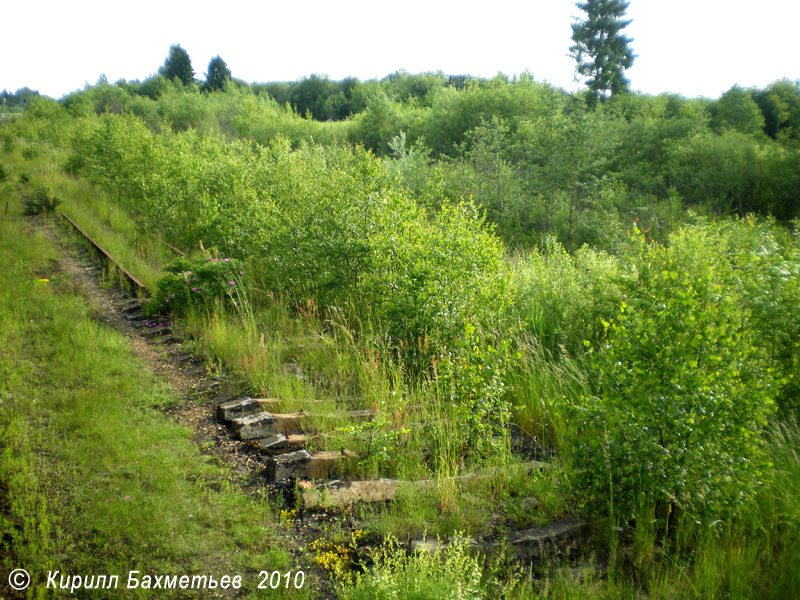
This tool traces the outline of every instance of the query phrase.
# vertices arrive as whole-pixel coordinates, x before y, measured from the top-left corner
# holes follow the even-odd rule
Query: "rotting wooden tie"
[[[404,480],[384,479],[349,481],[334,481],[302,491],[305,508],[325,508],[342,507],[355,503],[393,501],[402,490],[419,491],[435,488],[438,484],[437,479]],[[497,467],[444,479],[456,483],[486,480],[506,472],[505,468]],[[537,461],[530,461],[511,467],[506,471],[511,475],[526,474],[550,468],[550,464]]]
[[[331,473],[349,459],[357,458],[356,454],[347,450],[339,451],[324,451],[311,454],[307,450],[302,449],[297,451],[278,455],[267,461],[265,475],[268,480],[275,482],[293,478],[300,479],[321,479],[329,477]]]

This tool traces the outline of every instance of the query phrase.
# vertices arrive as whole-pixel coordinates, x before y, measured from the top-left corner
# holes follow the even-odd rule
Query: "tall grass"
[[[589,392],[586,374],[577,361],[565,353],[558,357],[554,357],[551,352],[545,349],[537,337],[523,333],[518,341],[520,350],[519,359],[506,378],[513,398],[514,420],[525,434],[534,435],[551,448],[556,449],[561,447],[569,427],[568,421],[570,408],[578,403]]]

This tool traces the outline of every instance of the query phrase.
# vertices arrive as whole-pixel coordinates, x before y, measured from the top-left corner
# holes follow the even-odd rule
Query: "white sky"
[[[499,72],[514,76],[527,70],[537,79],[570,90],[581,86],[573,81],[574,61],[567,56],[571,40],[572,17],[582,15],[573,0],[496,0],[492,2],[452,1],[311,0],[243,2],[239,0],[181,2],[142,0],[131,2],[10,0],[0,5],[0,89],[14,90],[26,86],[57,98],[105,75],[109,81],[146,78],[162,65],[172,44],[178,43],[189,53],[197,78],[204,78],[210,59],[219,53],[235,76],[246,81],[293,81],[313,73],[329,75],[333,80],[352,75],[362,80],[383,77],[401,68],[410,73],[430,71],[491,77]],[[779,78],[800,79],[800,54],[796,44],[800,10],[799,0],[761,0],[757,3],[732,0],[632,0],[627,15],[634,22],[625,30],[638,57],[627,73],[633,89],[652,94],[674,92],[689,96],[715,97],[735,84],[762,87]]]

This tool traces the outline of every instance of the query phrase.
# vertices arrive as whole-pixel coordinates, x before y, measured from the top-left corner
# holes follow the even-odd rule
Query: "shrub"
[[[24,215],[31,216],[51,212],[55,210],[57,206],[61,204],[62,200],[54,193],[52,189],[45,185],[41,185],[36,187],[32,194],[24,197]]]
[[[145,313],[150,315],[167,313],[177,315],[185,313],[190,308],[209,308],[221,305],[227,308],[239,307],[247,305],[247,285],[244,270],[239,260],[227,258],[215,258],[210,256],[205,258],[197,257],[176,259],[164,268],[168,274],[157,282],[157,292],[145,308]]]
[[[670,248],[646,243],[640,235],[635,239],[632,259],[637,275],[626,285],[627,296],[613,319],[602,323],[606,331],[602,345],[587,354],[589,370],[595,379],[595,395],[580,408],[573,441],[576,465],[580,465],[579,488],[587,492],[587,502],[594,508],[626,520],[641,506],[657,507],[660,517],[676,510],[701,523],[730,516],[755,489],[761,465],[761,430],[774,409],[770,372],[763,368],[765,356],[745,326],[747,316],[733,290],[730,265],[715,249],[718,242],[701,227],[672,237]]]
[[[14,151],[16,147],[16,140],[14,135],[9,131],[3,131],[0,135],[0,141],[2,141],[3,151],[7,153],[10,153]]]
[[[459,439],[440,440],[442,432],[436,430],[436,421],[429,424],[435,445],[452,447],[456,441],[455,453],[460,461],[470,455],[482,458],[501,453],[511,415],[511,406],[506,393],[505,382],[509,367],[516,358],[512,353],[510,340],[496,339],[467,322],[462,344],[455,349],[442,353],[437,363],[437,393],[440,401],[436,407],[445,413],[443,417],[450,418],[459,424]]]
[[[553,236],[548,236],[542,249],[515,257],[511,262],[514,271],[515,295],[510,314],[513,321],[519,320],[524,329],[534,334],[548,351],[557,353],[563,348],[574,355],[582,349],[584,340],[596,341],[603,333],[600,318],[608,319],[616,310],[622,297],[621,282],[623,275],[618,260],[604,252],[584,247],[570,255]]]
[[[744,220],[726,221],[715,225],[715,231],[726,247],[726,253],[733,265],[743,305],[749,312],[749,326],[755,333],[758,342],[766,353],[778,376],[776,398],[779,408],[787,415],[800,409],[800,302],[800,237],[796,229],[793,236],[770,221],[757,221],[750,217]]]
[[[485,225],[484,220],[472,204],[464,204],[444,205],[439,213],[426,223],[424,214],[416,213],[413,220],[395,222],[392,228],[374,239],[374,265],[365,281],[365,289],[379,319],[388,325],[391,336],[406,345],[412,354],[421,349],[423,363],[427,358],[419,340],[427,339],[432,354],[445,350],[459,352],[466,340],[464,336],[468,321],[484,327],[508,305],[512,287],[509,271],[504,261],[502,244]]]
[[[39,155],[39,151],[36,147],[32,146],[28,146],[22,150],[22,157],[27,160],[32,160]]]

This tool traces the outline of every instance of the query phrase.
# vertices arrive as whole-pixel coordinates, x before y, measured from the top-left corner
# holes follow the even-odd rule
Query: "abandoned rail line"
[[[305,512],[326,514],[358,504],[391,503],[402,492],[417,492],[436,487],[438,481],[428,479],[409,481],[391,479],[349,480],[339,478],[347,462],[358,458],[357,454],[345,448],[337,450],[311,450],[308,443],[326,435],[306,425],[315,414],[304,409],[293,412],[280,412],[282,401],[278,398],[253,398],[245,392],[230,391],[210,398],[206,408],[219,424],[224,425],[232,442],[237,443],[239,452],[253,455],[262,463],[261,476],[266,485],[289,493],[290,499]],[[508,552],[517,561],[534,562],[575,553],[585,522],[580,519],[568,518],[537,527],[509,531],[502,541],[491,535],[466,539],[471,546],[485,553]],[[89,244],[96,260],[114,266],[124,277],[119,279],[120,287],[132,297],[119,308],[128,322],[138,328],[142,337],[150,344],[180,344],[180,339],[170,326],[156,317],[146,318],[142,312],[142,299],[149,296],[149,290],[117,260],[70,217],[62,212],[62,216]],[[207,373],[190,354],[178,351],[171,360],[186,367],[185,373],[192,377]],[[414,539],[407,542],[409,551],[434,552],[448,544],[448,540],[438,541]],[[549,468],[549,464],[533,460],[517,465],[518,475],[527,476]],[[492,477],[492,469],[449,478],[451,484]],[[373,410],[350,410],[340,415],[351,422],[375,417]],[[219,391],[224,374],[208,387]],[[535,508],[539,502],[533,497],[526,502],[529,507]],[[165,242],[177,255],[186,256],[182,251]]]

